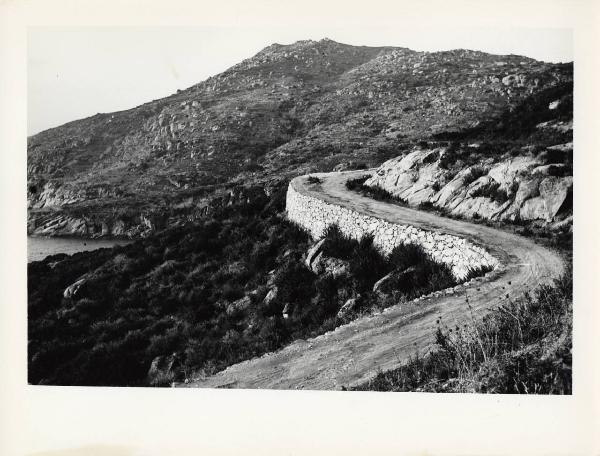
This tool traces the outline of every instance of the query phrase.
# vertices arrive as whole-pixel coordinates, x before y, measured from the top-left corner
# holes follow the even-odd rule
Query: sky
[[[407,47],[419,51],[437,51],[461,48],[477,50],[498,54],[518,54],[545,61],[562,62],[573,60],[573,44],[571,31],[566,29],[506,28],[462,28],[352,27],[307,27],[297,25],[289,27],[33,27],[28,30],[28,135],[94,114],[132,108],[146,102],[167,96],[221,72],[273,43],[288,44],[304,39],[318,40],[326,37],[336,41],[354,45],[389,46]]]

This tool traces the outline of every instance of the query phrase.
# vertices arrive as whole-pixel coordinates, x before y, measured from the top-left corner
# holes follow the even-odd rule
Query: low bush
[[[478,321],[474,320],[463,327],[449,328],[439,320],[435,336],[437,348],[426,356],[421,357],[416,355],[400,368],[378,374],[371,380],[355,388],[359,390],[504,393],[572,394],[571,372],[572,320],[572,275],[569,271],[551,285],[540,286],[535,292],[497,308]]]
[[[464,179],[464,185],[467,185],[473,182],[486,174],[486,170],[482,168],[477,166],[472,166],[474,167],[471,167]]]
[[[408,206],[408,201],[400,197],[394,195],[378,186],[369,186],[365,185],[366,180],[370,178],[370,175],[366,175],[355,179],[348,180],[345,185],[350,190],[358,192],[366,196],[377,200],[398,203],[405,206]]]
[[[491,266],[487,265],[481,265],[483,266],[469,268],[469,269],[463,280],[466,282],[477,277],[483,276],[489,272],[490,272],[494,269]]]
[[[356,191],[358,190],[362,190],[364,186],[364,183],[372,176],[368,175],[366,175],[353,179],[351,179],[347,180],[345,185],[347,189]]]
[[[390,254],[388,260],[394,267],[396,271],[402,272],[401,279],[391,285],[400,293],[401,300],[409,300],[421,295],[430,293],[430,292],[455,286],[457,282],[453,275],[449,266],[435,262],[418,244],[402,244],[395,247]]]
[[[328,226],[324,231],[323,236],[326,241],[323,247],[323,251],[324,255],[346,260],[350,258],[357,243],[342,233],[338,225],[334,224]]]
[[[502,204],[510,199],[510,197],[507,191],[501,188],[499,183],[495,182],[490,182],[489,184],[481,186],[471,193],[471,197],[485,197],[499,204]]]

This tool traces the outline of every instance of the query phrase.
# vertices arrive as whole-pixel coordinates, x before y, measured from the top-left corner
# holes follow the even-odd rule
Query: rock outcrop
[[[564,164],[548,164],[536,157],[524,155],[499,161],[487,160],[479,164],[470,166],[454,173],[443,165],[446,148],[415,150],[405,155],[390,160],[381,165],[364,184],[368,186],[381,188],[411,205],[430,204],[452,215],[506,221],[536,221],[548,224],[563,220],[571,215],[573,179],[568,173]],[[562,145],[558,150],[566,150],[568,146]]]
[[[86,277],[82,277],[66,288],[63,293],[63,297],[69,299],[70,299],[74,298],[81,287],[86,281]]]

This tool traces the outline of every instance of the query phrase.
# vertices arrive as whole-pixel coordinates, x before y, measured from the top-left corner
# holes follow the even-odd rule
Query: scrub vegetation
[[[29,312],[29,383],[38,384],[79,385],[164,385],[201,375],[209,375],[234,363],[275,350],[297,339],[314,337],[366,313],[436,290],[454,285],[455,281],[447,267],[435,263],[416,246],[400,246],[387,259],[374,248],[372,238],[354,240],[344,237],[337,227],[329,227],[324,245],[326,257],[338,260],[339,271],[314,271],[303,260],[311,243],[307,235],[284,217],[285,191],[283,186],[269,197],[265,195],[250,202],[223,207],[198,223],[167,230],[129,245],[69,256],[62,254],[28,264]],[[391,273],[384,286],[374,291],[374,283]],[[341,309],[352,298],[355,305]]]

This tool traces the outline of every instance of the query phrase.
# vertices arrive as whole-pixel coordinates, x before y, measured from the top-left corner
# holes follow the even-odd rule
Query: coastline
[[[62,254],[71,255],[85,251],[92,251],[104,248],[111,248],[115,246],[127,245],[136,241],[125,239],[92,239],[61,236],[33,236],[27,235],[27,263],[45,260],[47,257]]]

